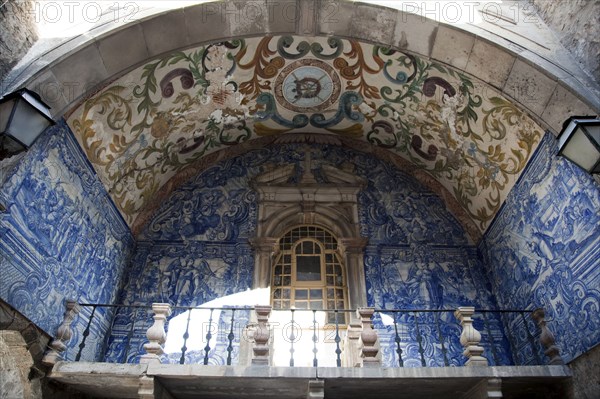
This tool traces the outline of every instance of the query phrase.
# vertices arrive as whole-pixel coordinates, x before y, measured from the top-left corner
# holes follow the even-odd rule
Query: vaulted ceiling
[[[486,229],[541,139],[544,131],[497,90],[449,66],[427,60],[410,53],[357,41],[332,37],[267,36],[214,43],[168,54],[133,70],[86,101],[71,115],[68,122],[126,220],[133,225],[142,210],[158,205],[157,195],[167,182],[191,164],[211,153],[258,137],[296,133],[332,134],[359,140],[392,151],[411,163],[412,168],[426,171],[451,193],[482,232]]]
[[[66,84],[74,77],[96,85],[70,85],[80,92],[65,101],[54,98],[106,188],[134,233],[139,232],[165,198],[184,181],[223,158],[300,134],[369,151],[397,165],[439,194],[476,242],[487,229],[548,128],[557,131],[567,113],[591,113],[592,108],[541,68],[519,58],[538,55],[512,53],[472,34],[395,10],[350,2],[318,3],[317,9],[309,8],[311,1],[288,1],[310,17],[291,21],[276,19],[276,7],[265,7],[264,21],[245,22],[227,15],[229,10],[204,4],[154,16],[109,32],[90,45],[73,46],[68,56],[50,62],[29,82]],[[547,42],[531,40],[531,48],[541,54]],[[327,18],[330,4],[336,4],[336,18]],[[256,1],[261,7],[270,1]],[[237,8],[250,3],[234,3]]]

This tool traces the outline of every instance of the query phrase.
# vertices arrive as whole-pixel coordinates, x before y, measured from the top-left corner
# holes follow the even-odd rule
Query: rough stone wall
[[[31,10],[33,10],[32,0],[9,0],[8,2],[4,1],[0,1],[0,42],[0,80],[1,82],[14,65],[23,57],[38,38],[35,17]]]
[[[41,385],[39,379],[29,379],[30,370],[33,365],[33,360],[27,349],[27,345],[21,334],[16,331],[0,331],[0,373],[3,377],[0,380],[0,397],[3,399],[16,399],[20,398],[29,399],[41,398]]]
[[[595,348],[568,364],[573,374],[573,397],[577,399],[587,399],[600,398],[600,346],[596,346]]]
[[[600,25],[597,20],[600,13],[600,0],[529,0],[537,9],[541,18],[556,32],[561,42],[577,59],[582,65],[586,71],[590,73],[596,82],[600,83]]]

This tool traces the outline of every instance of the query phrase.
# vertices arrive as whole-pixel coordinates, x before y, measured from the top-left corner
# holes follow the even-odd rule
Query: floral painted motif
[[[104,184],[130,226],[171,178],[212,152],[261,136],[303,132],[333,134],[359,139],[397,153],[435,178],[451,192],[482,232],[486,230],[538,144],[543,132],[530,118],[494,89],[456,70],[401,51],[341,38],[267,37],[212,44],[174,53],[149,63],[127,74],[82,104],[71,116],[69,123]]]

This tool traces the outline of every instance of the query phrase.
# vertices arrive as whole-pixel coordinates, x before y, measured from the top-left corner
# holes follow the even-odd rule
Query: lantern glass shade
[[[595,174],[600,173],[600,119],[593,117],[572,117],[566,122],[559,138],[559,154],[573,162],[590,173]]]
[[[0,158],[8,157],[28,149],[48,126],[54,124],[49,112],[49,107],[34,93],[26,89],[22,89],[14,93],[9,94],[0,100]]]

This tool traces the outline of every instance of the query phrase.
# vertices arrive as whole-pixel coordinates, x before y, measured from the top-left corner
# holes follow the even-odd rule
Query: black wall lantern
[[[47,127],[55,123],[52,119],[49,110],[50,109],[41,99],[38,94],[27,89],[21,89],[3,97],[0,101],[0,159],[5,159],[28,149]]]
[[[600,174],[600,118],[591,116],[583,117],[574,116],[570,118],[564,123],[562,131],[558,138],[559,142],[559,155],[563,156],[587,171],[589,173],[596,174]]]

